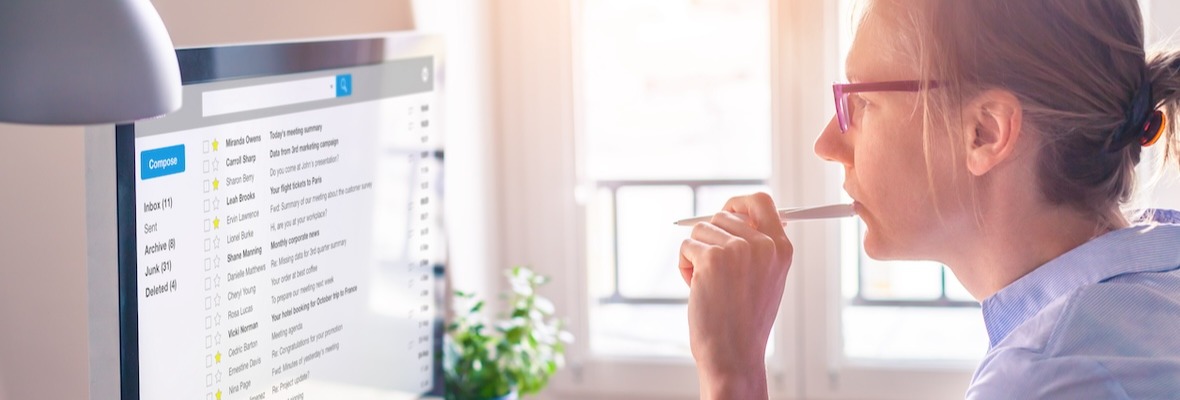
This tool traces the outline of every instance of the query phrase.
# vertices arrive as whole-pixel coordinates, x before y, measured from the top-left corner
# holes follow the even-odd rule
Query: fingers
[[[697,266],[706,266],[715,264],[715,260],[720,253],[730,252],[744,256],[755,250],[773,251],[774,241],[761,232],[752,228],[743,216],[724,211],[715,215],[711,222],[704,222],[694,225],[693,231],[689,238],[682,243],[679,261],[679,269],[686,284],[691,287],[693,272]]]
[[[729,200],[723,210],[738,214],[750,215],[754,227],[759,231],[773,238],[786,235],[772,199],[768,194],[762,192],[751,195],[734,197]]]
[[[696,240],[713,245],[723,245],[733,240],[737,236],[742,236],[737,233],[712,222],[703,222],[694,224],[690,237]],[[747,225],[743,227],[747,231],[755,231]],[[718,220],[718,216],[714,216],[714,221]],[[740,220],[737,225],[744,225]],[[725,221],[727,225],[733,222]]]
[[[731,198],[724,207],[724,211],[717,213],[710,222],[695,224],[690,238],[682,242],[679,260],[679,270],[684,281],[691,289],[696,268],[708,268],[720,262],[722,258],[732,258],[726,262],[739,265],[754,259],[772,260],[785,253],[789,259],[792,250],[773,202],[764,192],[751,195]]]
[[[760,236],[766,236],[763,232],[755,229],[751,224],[746,216],[726,211],[715,214],[708,225],[721,229],[735,236],[747,239],[751,239]],[[720,244],[724,242],[710,242]],[[697,224],[701,226],[707,224]],[[696,229],[694,226],[694,234]]]
[[[712,246],[700,241],[690,238],[683,241],[680,249],[679,268],[681,274],[686,284],[691,288],[692,284],[692,278],[695,271],[695,265],[704,260],[706,255]]]
[[[684,254],[684,250],[685,244],[682,243],[682,249],[679,258],[679,271],[686,285],[691,289],[691,283],[694,267],[690,261],[686,258]]]

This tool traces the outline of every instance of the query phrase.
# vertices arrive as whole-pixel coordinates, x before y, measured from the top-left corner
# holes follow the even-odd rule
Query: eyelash
[[[851,95],[853,101],[854,101],[856,106],[860,109],[864,108],[871,104],[871,103],[862,96],[858,94]]]
[[[872,103],[866,100],[860,94],[851,94],[848,99],[849,103],[849,110],[850,116],[853,120],[858,121],[866,110]]]

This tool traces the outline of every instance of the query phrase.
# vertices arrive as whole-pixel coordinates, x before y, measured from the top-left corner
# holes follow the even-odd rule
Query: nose
[[[853,160],[852,147],[850,141],[851,133],[842,133],[839,128],[837,120],[834,116],[829,122],[815,143],[814,148],[815,153],[821,158],[830,161],[838,162],[847,166],[851,166]]]

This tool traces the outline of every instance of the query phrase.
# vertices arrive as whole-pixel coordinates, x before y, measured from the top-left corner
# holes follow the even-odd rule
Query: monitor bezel
[[[436,75],[434,91],[439,94],[445,86],[442,41],[438,36],[407,32],[278,42],[233,44],[229,45],[176,49],[182,84],[187,85],[374,65],[397,59],[430,56],[434,58]],[[116,195],[117,255],[120,399],[125,400],[140,400],[138,288],[137,267],[135,173],[135,123],[114,125]],[[441,297],[437,293],[433,316],[435,351],[440,350],[443,309]],[[431,393],[440,393],[441,364],[436,356],[434,371],[435,381]],[[441,261],[433,266],[437,291],[443,279],[445,266]],[[440,148],[434,152],[436,158],[442,159],[444,151]]]

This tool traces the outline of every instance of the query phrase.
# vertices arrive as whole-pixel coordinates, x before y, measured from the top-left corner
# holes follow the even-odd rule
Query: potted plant
[[[508,295],[509,312],[491,326],[485,324],[482,314],[485,303],[473,294],[456,291],[456,315],[453,322],[448,325],[443,358],[446,400],[462,400],[515,399],[519,396],[537,393],[547,385],[550,377],[563,365],[564,345],[573,341],[572,335],[563,329],[563,323],[555,317],[553,303],[537,294],[537,288],[548,280],[525,267],[514,267],[505,273],[513,291]]]

